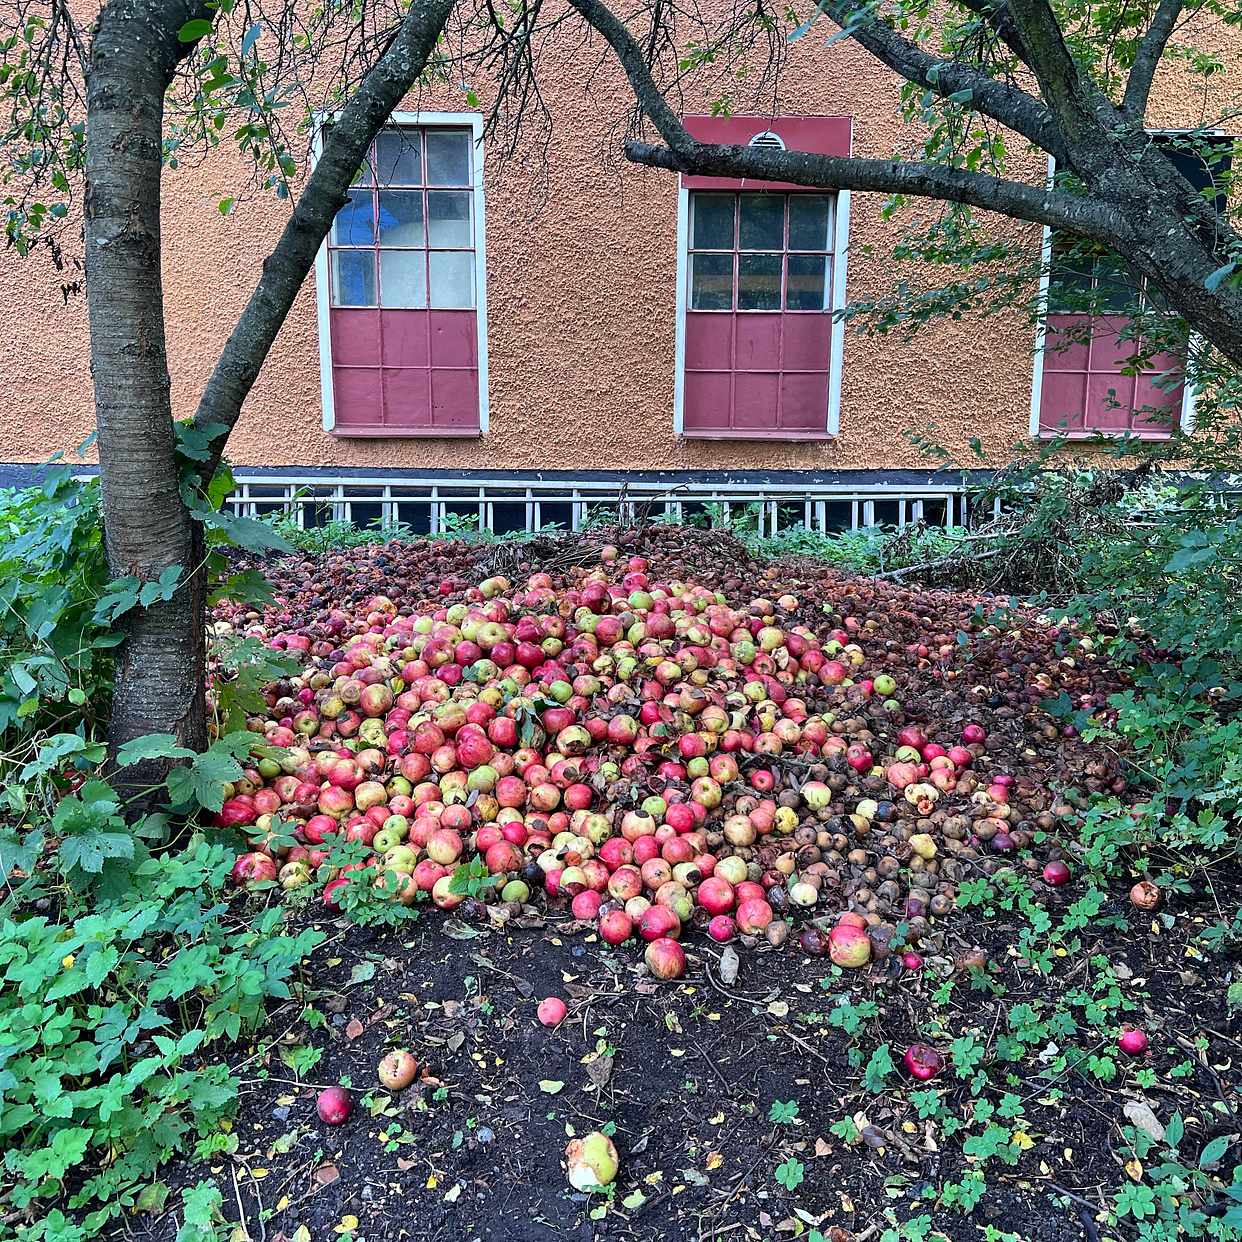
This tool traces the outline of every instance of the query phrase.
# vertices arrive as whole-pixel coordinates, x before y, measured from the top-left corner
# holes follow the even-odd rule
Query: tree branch
[[[1030,55],[1027,62],[1039,81],[1041,94],[1051,112],[1055,116],[1067,147],[1067,158],[1057,157],[1062,166],[1076,167],[1080,146],[1100,141],[1104,131],[1096,108],[1103,98],[1089,102],[1086,88],[1064,38],[1061,28],[1047,0],[1008,0],[1009,8],[1023,43]]]
[[[241,314],[206,385],[193,420],[197,430],[213,428],[209,457],[199,471],[204,483],[215,473],[228,436],[240,415],[243,404],[341,206],[375,136],[425,69],[453,5],[453,0],[414,0],[394,37],[326,133],[322,152],[272,253],[265,259],[260,280]]]
[[[935,58],[882,22],[854,0],[820,0],[824,12],[866,50],[905,79],[944,97],[968,93],[970,107],[1006,125],[1058,159],[1064,157],[1064,144],[1051,114],[1040,101],[1016,87],[1002,83],[973,67]],[[569,0],[570,4],[606,39],[620,59],[637,92],[635,69],[649,81],[645,99],[640,93],[639,103],[670,146],[676,146],[651,108],[660,106],[652,94],[663,96],[651,77],[646,57],[626,26],[601,0]]]
[[[1128,232],[1123,215],[1097,200],[1055,192],[1000,178],[930,163],[826,156],[802,152],[745,146],[705,144],[692,141],[675,149],[636,141],[626,143],[626,156],[636,163],[685,173],[784,182],[816,188],[894,193],[950,201],[1061,229],[1113,245]]]
[[[1184,6],[1184,0],[1160,0],[1155,16],[1137,49],[1125,89],[1122,110],[1135,123],[1141,124],[1147,108],[1148,100],[1158,65]]]
[[[878,19],[868,3],[860,3],[856,0],[824,0],[823,10],[854,40],[880,61],[907,80],[944,97],[969,93],[969,107],[1000,122],[1060,160],[1064,155],[1064,145],[1052,114],[1039,100],[1017,87],[997,80],[976,67],[934,57]]]
[[[626,145],[626,156],[637,163],[689,173],[746,177],[834,189],[856,189],[942,199],[996,211],[1030,221],[1069,229],[1083,236],[1113,242],[1126,228],[1124,217],[1100,203],[999,178],[934,164],[826,156],[794,151],[699,143],[688,133],[655,82],[641,48],[625,24],[599,0],[569,0],[572,5],[608,42],[626,73],[639,104],[667,144],[667,148],[634,141]]]
[[[1017,26],[1005,0],[956,0],[960,5],[984,19],[992,30],[1013,53],[1024,63],[1029,65],[1029,55]]]

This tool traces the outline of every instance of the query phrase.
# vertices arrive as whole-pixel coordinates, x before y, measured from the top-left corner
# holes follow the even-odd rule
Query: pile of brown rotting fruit
[[[596,927],[607,944],[636,942],[656,978],[679,978],[686,966],[679,940],[693,928],[721,942],[792,944],[852,968],[899,953],[909,969],[945,951],[944,923],[963,880],[1014,867],[1053,887],[1072,880],[1075,859],[1056,831],[1082,793],[1125,789],[1115,758],[1093,751],[1040,705],[1062,695],[1076,708],[1101,713],[1124,676],[1098,658],[1091,642],[1035,613],[1005,609],[1004,629],[992,621],[1003,601],[847,576],[812,560],[761,562],[724,534],[657,526],[503,546],[430,541],[378,544],[264,565],[278,602],[262,612],[220,603],[212,620],[215,637],[256,636],[298,659],[302,671],[267,689],[268,713],[249,722],[274,748],[230,788],[218,824],[245,832],[252,844],[234,868],[239,884],[275,881],[288,890],[317,883],[330,910],[339,908],[345,886],[366,884],[394,902],[430,901],[463,917],[504,922],[545,901]],[[360,842],[365,856],[337,870],[329,859],[338,841]],[[493,877],[463,892],[462,866],[476,859],[473,875]]]

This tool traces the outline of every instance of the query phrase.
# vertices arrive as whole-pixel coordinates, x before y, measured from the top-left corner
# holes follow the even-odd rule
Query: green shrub
[[[268,999],[289,999],[300,961],[323,940],[318,930],[282,934],[280,907],[235,921],[222,898],[234,854],[222,845],[196,841],[184,852],[139,863],[123,900],[100,902],[58,920],[44,915],[8,916],[0,924],[0,1148],[5,1149],[2,1209],[18,1213],[17,1239],[69,1242],[91,1236],[125,1211],[143,1205],[158,1167],[172,1156],[209,1143],[237,1104],[236,1081],[227,1065],[209,1056],[213,1043],[236,1040],[260,1026]]]

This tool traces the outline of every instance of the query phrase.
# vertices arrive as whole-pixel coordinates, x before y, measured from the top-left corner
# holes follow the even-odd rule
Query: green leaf
[[[145,582],[139,592],[139,602],[144,609],[159,601],[169,601],[174,596],[182,571],[181,566],[169,566],[161,572],[157,580]]]
[[[225,510],[214,512],[209,509],[197,507],[192,511],[206,527],[219,533],[233,545],[255,551],[279,551],[284,552],[293,550],[293,545],[272,526],[265,522],[231,513]]]
[[[60,843],[59,854],[62,864],[70,868],[76,866],[88,874],[99,874],[103,869],[104,861],[111,859],[132,859],[134,855],[134,842],[132,837],[123,832],[88,831],[67,838]]]
[[[1238,265],[1236,261],[1231,260],[1208,275],[1203,282],[1204,288],[1210,291],[1214,291],[1237,269]]]
[[[879,1045],[872,1054],[865,1069],[863,1078],[864,1084],[870,1091],[878,1093],[884,1089],[885,1079],[895,1068],[888,1043],[886,1042]]]
[[[775,1173],[776,1180],[790,1192],[794,1191],[805,1179],[805,1165],[793,1157],[790,1157],[776,1168]]]
[[[216,1242],[217,1236],[215,1224],[219,1217],[224,1197],[212,1182],[205,1180],[183,1190],[183,1224],[176,1236],[176,1242]]]
[[[195,756],[190,764],[172,769],[165,783],[174,802],[180,806],[196,805],[206,810],[219,811],[224,803],[224,783],[235,781],[242,775],[243,769],[234,752],[248,754],[255,741],[253,733],[245,735],[229,734],[217,741],[206,751]]]
[[[166,758],[171,759],[184,759],[193,758],[196,752],[179,744],[171,733],[154,733],[135,738],[121,746],[117,754],[117,766],[124,768],[143,761]]]
[[[39,830],[29,832],[23,837],[19,837],[15,829],[8,826],[0,828],[0,882],[7,883],[15,870],[30,873],[42,849],[45,837]]]
[[[178,40],[183,43],[193,43],[209,34],[212,29],[212,21],[205,19],[192,19],[183,24],[178,31]]]
[[[98,624],[107,624],[113,622],[137,605],[141,583],[136,577],[128,576],[111,581],[94,607],[94,618]]]
[[[1231,1140],[1229,1136],[1218,1136],[1205,1145],[1199,1157],[1199,1168],[1204,1169],[1216,1163],[1224,1156],[1230,1145]]]
[[[564,1082],[559,1080],[545,1080],[539,1081],[539,1087],[541,1091],[550,1094],[558,1094],[564,1087]]]
[[[792,1123],[797,1118],[799,1105],[796,1100],[784,1101],[773,1101],[769,1111],[768,1120],[773,1123],[784,1124]]]

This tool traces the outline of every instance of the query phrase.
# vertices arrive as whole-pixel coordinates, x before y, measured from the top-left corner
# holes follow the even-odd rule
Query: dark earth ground
[[[1118,1129],[1125,1100],[1139,1097],[1131,1063],[1108,1085],[1076,1073],[1052,1085],[1029,1060],[1015,1066],[1034,1144],[1016,1168],[988,1167],[988,1192],[971,1218],[917,1200],[920,1188],[955,1180],[967,1165],[955,1141],[942,1154],[930,1129],[895,1092],[869,1093],[846,1057],[851,1040],[827,1026],[823,1013],[842,992],[880,1002],[880,1015],[857,1036],[865,1059],[882,1039],[899,1054],[918,1034],[934,975],[902,973],[894,961],[849,976],[797,949],[740,949],[740,972],[731,987],[719,981],[720,948],[696,937],[688,942],[689,975],[676,985],[647,978],[635,949],[610,950],[565,915],[498,932],[432,911],[394,931],[332,924],[307,981],[319,1019],[309,1026],[298,1004],[273,1013],[269,1039],[237,1066],[244,1083],[235,1154],[165,1173],[175,1187],[209,1176],[223,1192],[226,1213],[256,1242],[357,1238],[707,1242],[790,1238],[817,1226],[832,1242],[878,1238],[891,1222],[929,1212],[936,1230],[953,1241],[981,1238],[988,1223],[1030,1242],[1098,1238],[1099,1191],[1124,1182]],[[981,922],[954,917],[988,951],[1003,1000],[980,988],[955,989],[950,1036],[976,1031],[991,1045],[1008,1005],[1080,981],[1092,950],[1105,952],[1144,1008],[1130,1016],[1152,1036],[1146,1064],[1161,1076],[1159,1105],[1180,1109],[1204,1142],[1220,1129],[1206,1109],[1219,1098],[1236,1109],[1237,1031],[1226,1015],[1222,966],[1188,942],[1218,915],[1215,905],[1175,908],[1174,918],[1138,914],[1119,893],[1084,937],[1084,950],[1047,981],[1016,959],[1008,916]],[[561,1164],[566,1139],[614,1121],[622,1165],[615,1196],[601,1220],[588,1215],[601,1201],[572,1191]],[[375,1066],[387,1048],[413,1049],[431,1076],[395,1097],[376,1087]],[[347,1124],[333,1130],[315,1115],[316,1087],[349,1080],[359,1103]],[[847,1144],[828,1130],[835,1120],[855,1114],[880,1145]],[[537,1000],[556,993],[570,1004],[560,1028],[547,1030],[534,1018]],[[790,1194],[773,1172],[790,1155],[805,1164],[805,1181]],[[770,1123],[768,1110],[775,1100],[799,1103],[794,1124]],[[178,1223],[171,1211],[138,1236],[172,1238]],[[936,1080],[970,1113],[967,1087],[946,1073]],[[300,1077],[290,1067],[308,1046],[323,1056]],[[1216,877],[1216,897],[1224,908],[1239,886]],[[1128,932],[1099,930],[1111,914],[1126,920]],[[1166,1072],[1189,1057],[1194,1069],[1170,1081]],[[1072,886],[1051,897],[1054,907],[1073,899]],[[1200,1032],[1208,1038],[1201,1056],[1191,1040]]]

